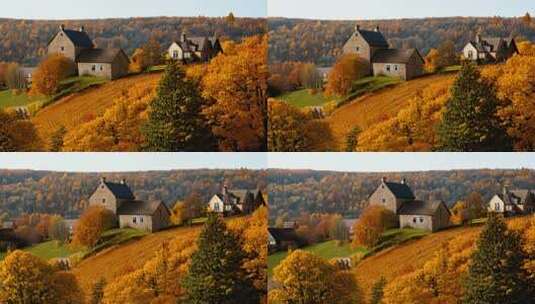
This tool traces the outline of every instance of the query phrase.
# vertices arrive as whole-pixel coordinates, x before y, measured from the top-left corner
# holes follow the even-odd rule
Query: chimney
[[[482,41],[482,37],[480,32],[479,31],[476,35],[476,43],[481,43]]]
[[[355,27],[355,31],[359,31],[360,29],[360,25],[357,24]]]
[[[375,31],[376,32],[380,32],[380,30],[379,26],[376,26]]]
[[[226,195],[228,192],[228,188],[226,184],[224,184],[222,192],[223,195]]]
[[[184,32],[182,32],[181,37],[181,42],[185,42],[186,40],[186,33]]]
[[[405,185],[406,183],[406,179],[404,178],[401,179],[401,184]]]
[[[106,177],[101,177],[100,181],[101,183],[105,183],[106,181]]]
[[[65,25],[63,24],[60,25],[60,30],[63,31],[65,30]]]
[[[122,185],[126,185],[126,181],[123,177],[123,180],[122,178],[120,182]]]
[[[387,179],[386,177],[382,177],[381,180],[382,183],[384,183],[388,180]]]
[[[79,29],[80,32],[84,32],[85,31],[85,27],[82,25]]]

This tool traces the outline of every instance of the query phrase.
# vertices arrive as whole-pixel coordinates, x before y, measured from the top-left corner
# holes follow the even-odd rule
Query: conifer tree
[[[440,145],[439,149],[446,151],[462,151],[466,152],[479,151],[508,151],[512,149],[512,144],[502,120],[497,115],[498,100],[496,96],[495,89],[491,84],[488,84],[481,79],[480,74],[473,64],[465,63],[451,90],[451,97],[447,102],[442,121],[438,127],[438,132]]]
[[[386,280],[383,276],[373,285],[372,290],[372,298],[370,304],[379,304],[383,303],[382,301],[384,294],[384,288],[386,284]]]
[[[175,62],[170,62],[166,69],[165,74],[160,82],[156,98],[152,101],[149,116],[149,121],[142,130],[146,138],[147,143],[145,149],[151,151],[157,152],[166,151],[186,152],[205,151],[212,151],[215,145],[212,133],[202,113],[203,100],[199,92],[197,84],[193,81],[187,78],[184,72],[179,64]]]
[[[183,281],[183,287],[186,292],[184,303],[197,304],[233,304],[237,303],[244,304],[257,304],[259,301],[259,295],[255,290],[252,281],[246,277],[246,273],[242,266],[242,264],[246,256],[243,250],[239,238],[226,228],[226,224],[216,215],[210,215],[206,224],[200,235],[198,242],[198,250],[193,254],[189,271]]]
[[[346,138],[346,152],[354,152],[358,145],[358,137],[362,131],[358,126],[356,126],[351,129]]]
[[[477,248],[472,255],[467,277],[464,283],[465,293],[462,303],[471,304],[509,303],[513,304],[530,303],[527,292],[529,285],[525,271],[522,267],[523,265],[524,255],[521,236],[515,231],[508,230],[506,223],[495,214],[490,214],[486,225],[481,234],[477,243]]]
[[[104,278],[100,278],[93,286],[93,287],[91,291],[91,304],[101,304],[104,296],[104,290],[106,286],[106,282]]]

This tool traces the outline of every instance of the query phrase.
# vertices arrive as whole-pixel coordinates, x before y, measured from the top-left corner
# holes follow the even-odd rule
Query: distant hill
[[[443,42],[447,40],[453,41],[459,50],[480,31],[485,36],[502,36],[506,37],[511,35],[530,40],[535,41],[535,21],[528,25],[522,18],[478,17],[453,17],[445,18],[406,19],[392,20],[345,20],[341,21],[300,19],[272,18],[268,20],[270,37],[269,52],[270,62],[293,61],[313,62],[319,65],[331,66],[341,52],[341,48],[353,32],[357,22],[362,28],[373,29],[378,25],[391,45],[398,48],[418,48],[424,56],[432,48],[436,48]]]
[[[17,62],[24,65],[36,65],[42,56],[46,54],[46,48],[49,41],[58,30],[60,25],[64,24],[67,28],[78,28],[83,25],[98,47],[106,48],[111,47],[119,47],[124,49],[128,55],[132,55],[134,50],[147,42],[153,34],[164,48],[167,48],[173,40],[178,38],[183,31],[191,35],[217,35],[225,39],[239,40],[243,37],[265,33],[267,28],[265,19],[243,18],[236,18],[234,22],[230,23],[224,18],[190,17],[155,17],[153,18],[139,18],[84,20],[34,20],[0,19],[0,30],[2,34],[0,46],[0,61]]]
[[[206,202],[215,193],[221,189],[224,180],[229,187],[243,189],[266,188],[265,171],[237,170],[209,170],[205,169],[191,170],[155,171],[148,172],[108,173],[102,175],[95,173],[75,173],[40,171],[12,170],[0,170],[0,213],[7,212],[10,217],[14,217],[23,213],[56,213],[68,217],[77,217],[86,206],[89,197],[97,187],[100,176],[106,176],[110,181],[125,178],[138,199],[145,200],[162,200],[169,206],[173,206],[177,200],[182,200],[196,190]]]

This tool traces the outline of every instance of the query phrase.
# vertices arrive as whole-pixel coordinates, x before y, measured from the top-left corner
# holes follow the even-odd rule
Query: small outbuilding
[[[402,206],[398,213],[400,222],[400,227],[405,228],[407,227],[426,230],[434,232],[446,228],[450,225],[450,220],[451,214],[449,209],[444,202],[440,201],[426,202],[428,201],[412,201],[414,202],[407,203]]]

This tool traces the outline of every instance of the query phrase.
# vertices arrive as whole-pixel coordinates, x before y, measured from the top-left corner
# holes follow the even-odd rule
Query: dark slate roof
[[[94,46],[92,41],[89,37],[87,33],[84,31],[68,30],[66,29],[62,31],[67,35],[67,36],[73,43],[74,45],[78,47],[91,48]]]
[[[164,203],[161,201],[152,201],[148,202],[142,201],[129,201],[122,203],[117,212],[118,215],[152,215],[155,213],[159,206]]]
[[[411,189],[407,184],[401,183],[385,182],[385,184],[390,190],[394,195],[396,198],[401,199],[415,199],[415,197]]]
[[[404,203],[400,209],[398,213],[401,215],[427,215],[431,216],[435,214],[436,210],[444,203],[441,201],[426,202],[422,201],[411,201],[413,202]]]
[[[525,204],[527,203],[530,196],[530,190],[518,189],[514,190],[504,190],[502,194],[498,194],[498,197],[507,205],[511,205],[515,206],[518,204]]]
[[[418,51],[415,49],[382,49],[377,51],[373,57],[372,62],[377,63],[394,63],[405,64],[409,62],[412,56],[416,53],[419,55]]]
[[[277,241],[277,243],[284,241],[293,241],[298,242],[299,238],[296,233],[295,229],[291,228],[268,228],[268,231],[273,238]]]
[[[117,199],[129,200],[133,200],[136,198],[135,197],[128,185],[121,183],[105,182],[106,187],[107,186]]]
[[[83,50],[80,54],[78,58],[78,62],[85,63],[113,63],[118,54],[122,52],[122,50],[117,48],[111,48],[107,49],[91,49]]]
[[[356,31],[367,41],[370,46],[388,48],[389,46],[388,42],[387,41],[381,32],[377,31],[361,30],[360,29]]]

